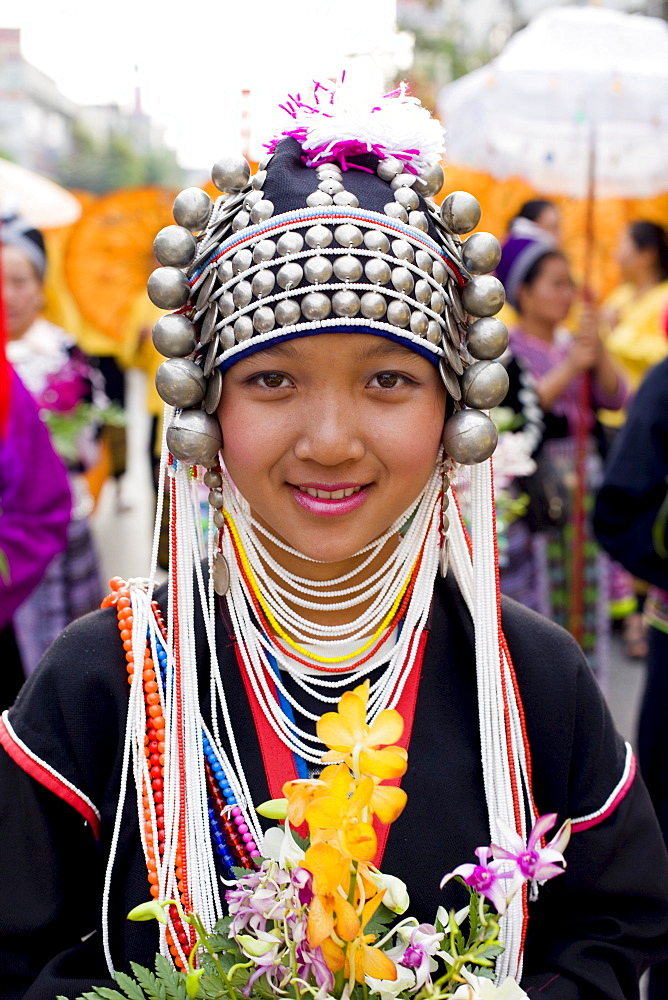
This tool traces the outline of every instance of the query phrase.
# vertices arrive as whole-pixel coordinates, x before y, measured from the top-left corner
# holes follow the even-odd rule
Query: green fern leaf
[[[145,996],[140,986],[129,976],[121,972],[116,972],[115,977],[117,984],[124,992],[130,1000],[146,1000]]]

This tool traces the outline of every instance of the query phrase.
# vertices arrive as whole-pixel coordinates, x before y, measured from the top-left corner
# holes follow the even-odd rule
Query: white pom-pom
[[[398,89],[372,103],[361,98],[342,83],[337,85],[314,82],[313,96],[307,102],[300,94],[290,97],[282,107],[293,120],[293,126],[276,136],[268,148],[273,151],[280,140],[287,136],[295,138],[304,149],[309,167],[336,160],[345,166],[347,159],[368,152],[376,153],[381,159],[392,156],[403,162],[409,172],[418,173],[441,160],[445,152],[444,131],[442,126],[418,100],[407,93],[407,85],[403,82]]]

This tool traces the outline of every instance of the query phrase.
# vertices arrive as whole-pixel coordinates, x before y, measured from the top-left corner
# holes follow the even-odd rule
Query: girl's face
[[[616,252],[616,260],[619,266],[622,277],[625,281],[633,282],[641,279],[656,266],[656,251],[650,247],[642,249],[637,245],[628,229],[621,237]]]
[[[20,339],[37,318],[43,306],[43,289],[34,267],[29,258],[17,248],[12,246],[3,246],[1,251],[3,288],[9,337],[13,340]]]
[[[310,558],[344,565],[354,553],[382,534],[418,495],[434,469],[445,415],[445,391],[436,367],[412,351],[385,338],[366,334],[317,334],[275,345],[238,362],[226,373],[218,413],[223,435],[223,457],[230,476],[260,521],[285,542]]]
[[[542,261],[538,275],[531,284],[522,286],[517,294],[521,314],[524,318],[555,326],[564,321],[570,310],[574,300],[575,290],[567,261],[560,257],[549,257]]]

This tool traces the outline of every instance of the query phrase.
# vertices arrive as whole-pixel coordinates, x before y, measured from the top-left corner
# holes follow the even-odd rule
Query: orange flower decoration
[[[333,846],[325,843],[318,843],[308,849],[300,866],[311,872],[313,879],[313,897],[309,910],[307,930],[309,945],[314,948],[324,944],[331,937],[333,930],[342,941],[352,941],[358,933],[360,926],[360,920],[353,906],[341,893],[340,888],[345,893],[349,891],[350,877],[350,860],[346,858]]]
[[[366,975],[378,979],[394,981],[397,977],[397,971],[394,963],[384,951],[372,945],[376,938],[374,934],[364,934],[363,931],[380,904],[384,894],[384,889],[364,904],[361,920],[361,931],[350,944],[347,950],[344,963],[345,976],[352,981],[353,977],[358,983],[364,983]]]
[[[313,798],[306,809],[305,815],[313,839],[320,839],[315,831],[333,831],[338,840],[341,850],[350,858],[360,861],[370,861],[374,858],[377,847],[377,839],[374,829],[368,821],[368,807],[374,792],[374,784],[372,778],[364,777],[357,781],[353,779],[346,764],[326,769],[326,781],[329,786],[327,793]]]
[[[344,760],[356,776],[362,774],[383,780],[399,777],[405,773],[407,764],[407,753],[403,748],[393,745],[401,736],[403,731],[403,719],[396,710],[388,709],[381,712],[370,727],[366,721],[366,712],[369,690],[369,680],[352,691],[344,693],[338,704],[338,711],[325,713],[318,722],[316,728],[318,737],[330,749],[322,758],[324,763]]]

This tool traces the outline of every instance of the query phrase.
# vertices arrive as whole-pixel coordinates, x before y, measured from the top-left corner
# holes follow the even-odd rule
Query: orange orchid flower
[[[354,773],[386,779],[398,777],[404,774],[407,766],[407,754],[403,748],[393,745],[403,732],[403,719],[396,710],[388,709],[381,712],[370,727],[366,721],[366,709],[369,691],[369,680],[352,691],[345,692],[338,704],[338,711],[325,713],[318,722],[316,728],[318,737],[330,750],[322,757],[323,763],[345,760]]]
[[[374,858],[377,847],[377,837],[366,813],[375,787],[371,778],[365,777],[358,781],[353,779],[346,764],[342,763],[328,770],[327,780],[330,785],[328,792],[313,799],[305,811],[306,819],[312,832],[319,830],[332,830],[336,832],[340,848],[350,857],[360,861],[370,861]]]
[[[307,929],[309,945],[315,948],[331,937],[333,930],[343,941],[351,941],[357,936],[360,926],[360,920],[354,908],[343,893],[347,894],[350,882],[350,859],[343,856],[339,850],[330,844],[319,843],[312,846],[307,850],[301,866],[310,871],[313,877],[313,897],[309,910]]]
[[[288,801],[287,812],[287,818],[293,828],[299,827],[304,821],[307,808],[313,799],[327,791],[327,784],[322,779],[297,779],[284,783],[282,790],[283,794]]]
[[[379,779],[374,779],[374,789],[370,801],[370,808],[383,824],[393,823],[404,810],[407,800],[407,794],[402,788],[380,784]]]
[[[384,889],[364,904],[361,920],[361,931],[350,944],[346,952],[344,970],[346,978],[352,981],[354,979],[360,983],[364,983],[366,975],[374,978],[394,981],[397,977],[397,971],[394,963],[385,952],[378,948],[373,946],[376,936],[372,934],[364,934],[364,929],[380,904],[384,894]]]

